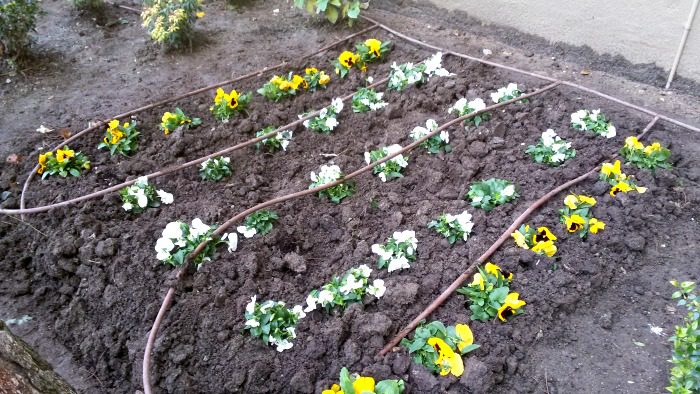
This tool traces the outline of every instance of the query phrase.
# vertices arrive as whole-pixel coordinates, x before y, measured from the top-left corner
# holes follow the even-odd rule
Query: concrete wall
[[[487,23],[512,27],[524,32],[537,35],[553,42],[562,42],[575,45],[587,45],[600,53],[620,54],[634,63],[653,63],[669,71],[678,46],[692,5],[692,0],[542,0],[429,0],[440,7],[465,11],[470,15]],[[678,68],[677,74],[700,81],[700,9],[692,25],[684,53]]]

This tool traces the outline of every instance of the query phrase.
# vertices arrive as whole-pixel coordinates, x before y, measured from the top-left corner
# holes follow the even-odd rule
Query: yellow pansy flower
[[[340,55],[338,59],[340,64],[342,65],[346,68],[350,68],[354,66],[357,62],[359,60],[359,56],[349,51],[345,51],[340,54]]]
[[[615,160],[614,164],[606,163],[604,163],[601,168],[601,173],[602,173],[607,176],[611,176],[620,175],[621,173],[621,164],[619,160]]]
[[[343,392],[338,384],[333,384],[330,389],[324,390],[323,389],[322,394],[343,394]]]
[[[520,247],[524,249],[529,249],[529,247],[526,240],[525,235],[520,232],[520,231],[516,230],[516,231],[511,234],[511,235],[514,239],[516,244]],[[528,228],[529,227],[526,227],[526,233]]]
[[[450,346],[441,339],[436,337],[432,337],[428,339],[428,344],[432,346],[438,353],[438,357],[435,363],[440,367],[440,375],[444,376],[450,373],[456,377],[460,377],[464,371],[464,365],[461,356],[454,352]]]
[[[557,248],[553,241],[541,241],[534,245],[531,250],[538,254],[543,254],[551,258],[556,252]]]
[[[575,214],[570,216],[565,216],[565,225],[569,233],[573,233],[581,229],[585,226],[586,219],[579,215]]]
[[[558,239],[553,234],[547,227],[542,226],[537,229],[537,231],[533,237],[533,243],[536,243],[546,241],[554,241]]]
[[[67,159],[69,159],[74,156],[74,151],[69,149],[63,148],[65,149],[59,149],[56,153],[56,158],[59,163],[61,163]]]
[[[609,193],[611,197],[615,197],[617,193],[622,192],[622,193],[626,193],[633,190],[633,188],[626,182],[623,181],[618,183],[612,187]]]
[[[372,38],[371,38],[367,40],[366,39],[365,44],[369,49],[369,53],[374,54],[378,59],[381,55],[381,54],[380,50],[382,42],[376,39]]]
[[[115,120],[117,119],[110,121],[108,124],[108,129],[112,130],[118,128],[119,126],[119,120]]]
[[[485,283],[481,273],[475,273],[473,279],[473,280],[470,285],[470,286],[474,286],[479,285],[480,290],[483,291],[485,288]]]
[[[314,67],[309,67],[305,69],[305,74],[310,75],[312,75],[318,73],[318,69]]]
[[[292,89],[297,90],[299,87],[301,85],[305,83],[307,83],[306,82],[303,77],[300,76],[295,74],[295,76],[294,74],[291,81],[290,81]]]
[[[583,195],[578,195],[578,198],[580,202],[593,206],[596,204],[596,200],[595,198]]]
[[[203,18],[205,16],[205,12],[201,11],[195,14],[197,18]]]
[[[485,266],[484,268],[485,272],[486,272],[492,275],[497,276],[501,269],[499,266],[490,262],[488,262]]]
[[[645,148],[644,149],[644,153],[647,155],[649,155],[656,151],[660,151],[662,148],[659,142],[655,142]]]
[[[222,88],[218,88],[216,92],[216,97],[215,95],[214,101],[217,105],[218,104],[225,98],[226,94]]]
[[[507,295],[503,305],[499,308],[498,312],[498,316],[500,320],[505,322],[507,318],[515,314],[517,310],[526,304],[526,302],[518,299],[520,295],[516,292],[512,292]]]
[[[599,231],[604,229],[605,227],[605,223],[595,218],[591,218],[589,221],[589,231],[594,234],[595,234]]]
[[[625,145],[628,149],[632,149],[639,150],[644,148],[644,145],[634,136],[630,136],[625,139]]]
[[[353,383],[353,388],[356,394],[359,394],[367,392],[370,393],[374,393],[375,387],[375,380],[371,377],[365,377],[359,376]]]
[[[323,85],[327,84],[331,80],[330,76],[322,72],[322,74],[319,79],[319,84]]]
[[[236,90],[232,90],[229,94],[225,96],[225,98],[227,102],[229,108],[234,109],[238,107],[238,103],[239,95],[237,91]]]
[[[469,326],[465,324],[456,324],[455,329],[456,333],[459,339],[457,346],[460,353],[464,348],[473,344],[474,340],[473,334]]]
[[[571,209],[576,209],[577,207],[578,202],[578,198],[573,194],[569,194],[564,200],[564,204]]]

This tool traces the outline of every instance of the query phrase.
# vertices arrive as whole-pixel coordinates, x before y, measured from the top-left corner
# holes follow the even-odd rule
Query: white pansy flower
[[[471,101],[470,101],[468,105],[474,112],[482,110],[486,108],[486,105],[482,98],[477,98]]]
[[[408,164],[407,160],[405,158],[402,154],[400,154],[390,160],[398,164],[401,168],[405,168]],[[383,149],[387,155],[390,155],[398,152],[402,149],[401,145],[397,144],[393,144]]]
[[[244,225],[237,227],[237,231],[242,234],[245,238],[250,238],[257,234],[257,230],[253,227],[248,227]]]
[[[246,312],[250,314],[254,313],[256,302],[256,300],[257,296],[255,295],[251,297],[251,301],[246,305]]]
[[[386,288],[382,279],[375,279],[372,284],[373,285],[368,286],[367,291],[369,294],[374,296],[377,298],[381,298],[384,294],[386,290]]]
[[[183,234],[181,226],[181,222],[176,221],[168,223],[162,233],[163,237],[171,239],[181,239],[183,236]]]
[[[210,231],[210,226],[207,225],[202,222],[200,218],[196,218],[192,221],[192,225],[190,227],[190,235],[195,238],[205,234]]]
[[[129,211],[133,209],[133,205],[131,203],[127,202],[123,204],[122,207],[125,211]]]
[[[466,107],[468,104],[468,102],[466,98],[461,98],[456,102],[455,102],[453,106],[448,109],[448,113],[450,113],[450,114],[454,112],[460,113],[464,112]]]
[[[343,100],[340,98],[334,98],[331,103],[332,108],[333,107],[336,114],[341,112],[343,110],[344,106]]]
[[[606,131],[602,134],[604,137],[608,138],[612,138],[616,136],[616,128],[611,124],[609,124]]]
[[[429,58],[425,60],[425,73],[428,77],[437,76],[444,77],[454,75],[450,73],[442,67],[442,53],[438,52]]]
[[[156,192],[161,202],[162,203],[167,205],[173,203],[174,199],[173,195],[162,190],[157,190]]]
[[[362,277],[367,278],[369,277],[372,271],[371,267],[370,269],[366,264],[363,264],[358,267],[359,272],[361,273]]]
[[[307,119],[303,121],[303,125],[305,128],[309,128],[310,124],[310,119]]]
[[[374,78],[372,76],[368,76],[366,80],[368,84],[372,84],[374,82]]]
[[[350,274],[351,275],[347,275],[346,280],[344,285],[340,287],[339,291],[342,293],[347,294],[352,292],[355,290],[363,287],[363,282],[362,280],[358,280],[354,275]]]
[[[543,145],[547,147],[552,146],[552,145],[557,137],[557,135],[555,131],[551,129],[549,129],[544,132],[543,132],[541,137],[542,139]]]
[[[306,313],[304,311],[302,306],[300,305],[295,305],[292,310],[292,314],[293,313],[300,319],[302,319],[306,317]]]
[[[318,302],[318,298],[314,296],[311,294],[309,294],[306,300],[307,306],[304,310],[304,312],[310,312],[316,309],[316,303]]]
[[[594,110],[590,112],[588,116],[594,122],[596,122],[598,118],[599,112],[600,114],[600,109],[596,110]]]
[[[512,196],[515,192],[515,186],[511,184],[512,185],[509,185],[504,188],[503,189],[501,194],[504,196],[508,197]]]
[[[159,238],[156,243],[155,248],[157,255],[157,259],[162,261],[166,260],[170,257],[170,253],[175,247],[175,246],[171,239],[167,238]]]
[[[268,310],[277,305],[284,306],[284,303],[282,302],[277,302],[270,300],[266,301],[260,306],[260,311],[263,313],[267,312]]]
[[[326,108],[322,108],[324,109],[321,109],[318,116],[321,118],[326,118],[328,114],[328,109]]]
[[[148,204],[148,199],[145,193],[144,189],[137,189],[135,196],[137,199],[137,205],[141,208],[145,208]]]
[[[276,346],[276,350],[279,352],[290,349],[293,347],[293,343],[285,339],[286,340],[283,340],[277,341]]]
[[[337,126],[339,125],[339,122],[333,117],[326,119],[325,124],[325,126],[331,130],[332,130]]]
[[[551,160],[553,163],[557,163],[562,162],[564,161],[566,157],[564,153],[554,153],[556,154],[552,155]]]
[[[383,260],[389,260],[393,256],[393,252],[385,250],[384,246],[380,244],[373,244],[371,248],[372,253],[379,255]]]
[[[365,162],[368,164],[372,163],[371,162],[371,156],[369,152],[365,152],[364,154]]]
[[[404,256],[399,256],[401,257],[393,258],[389,263],[388,268],[388,272],[392,272],[397,270],[406,269],[410,268],[409,262],[407,258]]]
[[[134,183],[134,187],[135,186],[139,188],[143,188],[148,185],[148,180],[147,176],[143,176],[138,178],[137,179]]]
[[[235,233],[226,233],[222,235],[221,240],[227,243],[228,247],[227,249],[229,253],[233,253],[237,250],[238,242],[238,235]]]
[[[417,247],[417,240],[415,236],[415,231],[411,230],[404,230],[406,231],[398,232],[394,232],[392,238],[398,243],[408,242],[412,245],[414,249]]]
[[[442,130],[440,133],[440,138],[443,142],[448,143],[449,143],[449,132],[446,130]]]
[[[377,175],[379,177],[382,182],[386,182],[387,180],[386,174],[382,172]]]
[[[332,292],[324,289],[319,292],[318,301],[318,303],[324,306],[333,302],[334,298],[334,296]]]
[[[286,330],[290,335],[294,340],[297,336],[295,331],[295,327],[287,327]]]
[[[260,325],[259,321],[258,321],[255,319],[250,319],[245,321],[245,327],[251,327],[251,328],[255,327],[259,327]]]

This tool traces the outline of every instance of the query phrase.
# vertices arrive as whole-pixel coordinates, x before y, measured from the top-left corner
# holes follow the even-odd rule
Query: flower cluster
[[[605,229],[605,223],[593,217],[590,209],[596,204],[595,198],[583,195],[569,194],[564,200],[565,207],[559,211],[560,215],[560,222],[564,224],[570,234],[578,231],[581,238],[586,237],[589,232],[595,235],[599,231]]]
[[[375,38],[371,38],[356,44],[356,52],[344,51],[338,57],[334,64],[336,73],[343,79],[353,67],[365,72],[367,69],[367,63],[383,60],[390,51],[392,47],[392,43],[388,41],[383,42]]]
[[[384,162],[373,167],[373,173],[375,174],[384,182],[390,179],[403,177],[401,171],[408,166],[407,158],[400,154]],[[376,150],[364,153],[365,163],[370,164],[395,153],[401,150],[401,146],[397,144],[392,145]]]
[[[98,145],[98,149],[107,148],[109,149],[111,155],[118,153],[127,156],[135,151],[138,143],[138,137],[140,134],[136,129],[136,123],[125,122],[121,125],[119,121],[115,119],[109,122],[108,125],[103,142]]]
[[[612,123],[606,120],[606,118],[599,110],[592,110],[594,111],[580,110],[571,114],[571,126],[575,129],[585,131],[591,131],[595,134],[608,138],[612,138],[616,136],[616,129]]]
[[[467,194],[467,199],[470,200],[472,206],[483,209],[488,212],[496,207],[516,199],[520,195],[516,192],[515,185],[511,182],[506,180],[494,178],[486,179],[472,184]]]
[[[445,77],[452,76],[454,75],[442,67],[442,52],[438,52],[433,55],[424,61],[425,68],[423,72],[428,78],[428,79],[434,76]]]
[[[401,91],[410,85],[415,85],[419,86],[427,81],[430,77],[435,76],[445,77],[453,75],[442,67],[442,53],[438,52],[420,64],[407,63],[399,65],[395,63],[391,66],[391,70],[387,87],[390,90]]]
[[[326,74],[323,70],[319,71],[316,67],[309,67],[305,69],[305,73],[304,78],[307,84],[306,90],[313,92],[321,88],[325,89],[327,85],[331,80],[330,76]]]
[[[119,191],[120,196],[123,203],[122,207],[126,212],[141,213],[148,207],[158,207],[161,203],[166,205],[171,204],[174,200],[173,195],[162,190],[157,190],[154,186],[149,184],[146,176],[137,179],[134,184],[123,188]]]
[[[624,158],[627,163],[633,164],[639,168],[645,169],[668,168],[672,165],[668,162],[671,153],[669,149],[662,147],[659,142],[655,142],[645,147],[635,136],[631,136],[626,138],[624,147],[621,149],[620,153]]]
[[[319,173],[311,172],[310,178],[313,183],[309,186],[309,189],[313,189],[339,180],[343,178],[343,175],[338,165],[322,165]],[[331,202],[338,204],[345,198],[353,195],[355,191],[355,186],[353,182],[344,182],[332,187],[322,190],[318,192],[319,197],[325,196],[329,198]]]
[[[670,284],[679,289],[672,294],[672,299],[678,300],[677,306],[687,311],[682,324],[675,326],[674,335],[669,338],[673,345],[672,359],[670,361],[673,365],[670,371],[669,382],[670,386],[666,388],[669,392],[676,394],[689,394],[697,392],[700,387],[700,359],[698,355],[698,349],[700,342],[700,296],[697,292],[695,282],[689,281],[680,282],[673,280]]]
[[[522,95],[522,93],[519,89],[517,84],[513,83],[509,83],[506,87],[501,87],[495,92],[490,94],[491,98],[494,103],[498,103],[507,101],[518,97]],[[521,101],[521,103],[527,102],[527,98]]]
[[[552,166],[558,166],[562,164],[567,160],[576,156],[576,150],[571,147],[571,143],[561,139],[554,130],[550,129],[544,132],[536,145],[529,145],[526,151],[536,163],[543,163]]]
[[[185,43],[190,41],[193,31],[193,27],[196,20],[204,16],[200,0],[147,0],[144,5],[144,9],[141,15],[142,19],[142,26],[147,29],[152,40],[160,44],[171,47],[179,47]]]
[[[318,306],[322,307],[329,312],[336,307],[343,309],[352,303],[361,302],[367,293],[377,298],[381,298],[384,294],[386,290],[383,279],[376,279],[370,284],[369,279],[372,269],[364,264],[356,268],[352,268],[341,276],[336,276],[328,283],[324,285],[319,289],[315,289],[311,291],[306,300],[307,307],[303,311],[308,312],[316,310]]]
[[[525,301],[519,299],[519,293],[510,291],[510,284],[513,278],[513,273],[505,272],[497,265],[492,263],[488,263],[483,267],[478,267],[479,272],[474,274],[472,282],[468,285],[457,290],[460,294],[464,295],[470,299],[471,320],[486,321],[497,316],[503,322],[507,321],[508,317],[518,315],[523,313],[521,307],[526,305]]]
[[[402,339],[401,343],[413,357],[414,362],[424,366],[428,369],[443,376],[450,374],[459,378],[464,372],[463,355],[480,347],[474,343],[473,333],[467,324],[459,324],[447,327],[440,321],[434,321],[420,326],[416,328],[412,341],[406,338]]]
[[[284,130],[278,132],[274,135],[270,137],[263,139],[256,143],[256,148],[259,149],[266,148],[268,152],[273,153],[281,150],[285,151],[292,139],[293,133],[291,130]],[[276,128],[272,126],[269,126],[265,128],[256,132],[256,137],[260,137],[270,133]]]
[[[262,95],[267,99],[271,101],[277,102],[284,98],[296,95],[300,91],[304,89],[308,89],[309,85],[308,81],[302,76],[290,72],[287,77],[275,76],[261,88],[257,92]]]
[[[428,223],[428,228],[435,229],[435,231],[447,238],[450,244],[454,244],[457,240],[461,239],[466,242],[468,238],[471,235],[474,224],[472,221],[472,215],[466,210],[457,215],[445,214],[441,214],[437,220],[434,220]]]
[[[39,167],[36,172],[42,175],[42,180],[48,176],[57,174],[64,178],[69,175],[76,177],[80,176],[82,170],[88,170],[91,168],[87,156],[79,152],[72,151],[67,145],[57,150],[55,155],[50,151],[39,155],[38,160]]]
[[[232,171],[230,167],[230,158],[221,156],[222,157],[210,158],[208,159],[201,164],[200,173],[201,179],[216,182],[221,181],[224,177],[228,177],[232,175]]]
[[[600,179],[610,184],[612,187],[609,193],[611,197],[615,197],[618,192],[626,193],[632,191],[636,191],[640,194],[646,192],[647,188],[637,186],[634,178],[621,172],[621,164],[619,160],[615,160],[614,164],[607,163],[603,163],[600,172]]]
[[[302,306],[297,305],[290,309],[286,307],[284,302],[268,300],[262,303],[256,302],[256,296],[253,296],[247,305],[245,311],[245,328],[254,337],[262,338],[263,343],[276,347],[278,353],[293,347],[292,341],[297,337],[295,331],[298,321],[306,316],[302,309]]]
[[[222,89],[218,87],[214,101],[214,105],[210,107],[210,110],[216,119],[225,123],[227,123],[233,115],[240,113],[245,111],[252,95],[250,92],[241,95],[234,89],[228,94]]]
[[[446,130],[442,130],[439,135],[437,134],[432,136],[421,144],[421,146],[426,148],[430,154],[436,154],[442,151],[449,153],[452,149],[449,143],[449,132]],[[432,119],[428,119],[426,122],[426,127],[416,126],[411,132],[409,136],[415,141],[417,141],[421,139],[438,128],[438,125],[436,121]]]
[[[371,246],[371,251],[379,256],[377,264],[379,269],[387,267],[389,273],[398,270],[410,268],[410,262],[416,261],[417,245],[418,242],[414,231],[408,230],[398,232],[394,232],[392,236],[387,240],[385,244],[375,244]]]
[[[174,113],[166,112],[163,114],[159,128],[167,135],[175,131],[189,129],[198,126],[202,123],[200,118],[189,118],[180,108],[176,108]]]
[[[210,261],[214,254],[216,247],[224,243],[228,245],[228,251],[233,253],[237,248],[238,238],[236,233],[223,234],[220,238],[213,235],[215,227],[204,224],[199,218],[195,218],[190,225],[181,221],[177,221],[168,223],[162,232],[162,236],[157,241],[155,247],[157,254],[156,258],[161,261],[174,266],[182,266],[187,255],[194,251],[199,244],[206,241],[207,243],[203,250],[196,256],[194,256],[194,261],[198,268],[203,262]]]
[[[375,379],[369,376],[362,376],[358,374],[350,375],[348,368],[342,367],[340,374],[339,384],[333,384],[330,389],[323,390],[320,394],[402,394],[405,389],[405,384],[403,380],[385,380],[375,383]]]
[[[276,212],[269,210],[263,209],[250,214],[246,217],[243,225],[238,227],[237,231],[242,234],[246,238],[250,238],[257,234],[263,236],[269,233],[273,228],[274,223],[278,220],[279,216]]]
[[[520,228],[511,234],[517,246],[518,246],[524,249],[528,249],[540,255],[544,255],[551,257],[556,253],[557,248],[554,242],[557,238],[551,232],[548,228],[543,226],[536,229],[530,227],[529,225],[523,224]]]
[[[465,98],[460,98],[452,107],[448,108],[448,114],[456,113],[460,117],[476,112],[482,111],[487,107],[483,99],[479,98],[469,101]],[[464,120],[465,125],[471,123],[478,127],[482,122],[491,119],[491,112],[483,112]]]
[[[341,98],[334,98],[331,102],[330,106],[322,109],[317,116],[311,119],[306,119],[303,123],[304,127],[311,130],[325,134],[330,134],[339,123],[337,117],[344,107],[343,102]],[[305,116],[299,115],[300,119]]]
[[[361,88],[352,96],[352,107],[354,112],[359,113],[378,110],[387,106],[387,102],[382,101],[383,93],[377,93],[373,88]]]

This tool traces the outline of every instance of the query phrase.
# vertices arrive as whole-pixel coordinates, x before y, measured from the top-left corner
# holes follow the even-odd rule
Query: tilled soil
[[[240,250],[233,254],[223,251],[182,284],[157,341],[152,380],[160,392],[318,392],[336,381],[341,366],[379,379],[404,378],[411,392],[532,392],[577,390],[560,375],[535,379],[529,360],[536,360],[542,343],[564,346],[574,340],[582,347],[598,339],[577,333],[573,318],[582,303],[625,282],[619,294],[629,294],[632,283],[621,281],[621,273],[646,268],[655,262],[648,251],[673,233],[673,245],[698,242],[693,228],[698,200],[696,152],[687,133],[659,123],[649,137],[672,147],[674,168],[653,173],[626,168],[649,190],[644,194],[621,195],[614,199],[607,194],[607,185],[591,179],[572,189],[599,199],[593,214],[607,223],[606,230],[585,240],[567,235],[557,219],[565,193],[552,200],[527,222],[556,229],[558,254],[550,260],[519,249],[509,240],[491,259],[516,274],[512,287],[528,302],[525,313],[506,324],[470,322],[480,348],[466,356],[463,378],[434,377],[421,366],[412,365],[404,349],[376,359],[379,349],[475,260],[525,208],[548,190],[583,173],[615,153],[628,135],[639,133],[650,119],[595,98],[561,88],[494,112],[491,120],[477,127],[450,129],[452,154],[429,155],[423,148],[412,152],[403,178],[384,183],[368,173],[357,179],[357,194],[337,205],[309,196],[274,207],[282,219],[268,236],[242,240]],[[168,221],[200,218],[206,223],[220,223],[251,205],[309,187],[308,173],[331,161],[348,173],[364,165],[363,152],[394,143],[409,144],[408,132],[431,117],[441,123],[452,118],[445,110],[460,97],[488,99],[488,93],[515,81],[527,92],[545,84],[478,64],[447,57],[443,63],[456,77],[432,79],[427,85],[385,95],[390,106],[375,113],[353,114],[347,102],[335,133],[323,136],[298,127],[286,153],[263,154],[250,147],[231,154],[234,176],[220,183],[200,182],[196,166],[151,182],[175,195],[175,204],[134,216],[123,212],[116,195],[30,217],[31,228],[8,219],[0,222],[0,267],[7,275],[0,288],[5,314],[26,311],[48,328],[43,334],[68,349],[76,364],[91,373],[83,388],[87,392],[133,392],[141,388],[141,365],[146,337],[174,271],[155,259],[154,243]],[[288,123],[304,112],[327,105],[333,97],[350,93],[362,82],[357,71],[344,81],[334,80],[329,89],[273,104],[256,95],[247,116],[222,126],[207,113],[212,93],[174,103],[205,122],[200,128],[165,137],[156,127],[165,108],[137,115],[142,135],[139,151],[131,158],[113,157],[95,148],[103,132],[93,133],[72,146],[89,155],[94,170],[79,179],[34,181],[27,196],[29,207],[72,198],[177,163],[181,163],[251,138],[261,127]],[[299,323],[294,349],[280,354],[243,332],[243,310],[252,295],[299,305],[310,291],[351,267],[375,263],[369,247],[406,228],[417,231],[419,257],[411,269],[390,274],[375,269],[372,275],[386,280],[387,295],[330,315],[317,310]],[[515,181],[521,198],[487,213],[470,207],[464,196],[471,182],[493,176]],[[551,127],[577,149],[577,157],[556,169],[533,163],[523,151]],[[458,213],[467,208],[474,216],[474,236],[453,246],[425,226],[442,212]],[[581,108],[602,109],[618,128],[619,136],[607,141],[569,128],[569,114]],[[3,164],[2,189],[13,192],[2,207],[17,207],[19,183],[33,164],[32,156],[16,165]],[[456,294],[432,316],[448,324],[469,321],[463,297]],[[420,61],[431,54],[380,32],[374,35],[397,43],[388,62]],[[255,90],[270,77],[266,75],[233,86],[240,91]],[[644,383],[657,391],[664,386],[666,370],[656,373]],[[665,257],[680,260],[693,258],[689,249],[673,248]],[[307,64],[327,65],[340,51],[330,51]],[[367,76],[385,77],[389,63],[372,66]],[[99,112],[124,107],[101,102]],[[615,317],[598,316],[606,327]],[[306,64],[291,64],[290,70],[303,68]],[[143,97],[161,98],[150,90]]]

